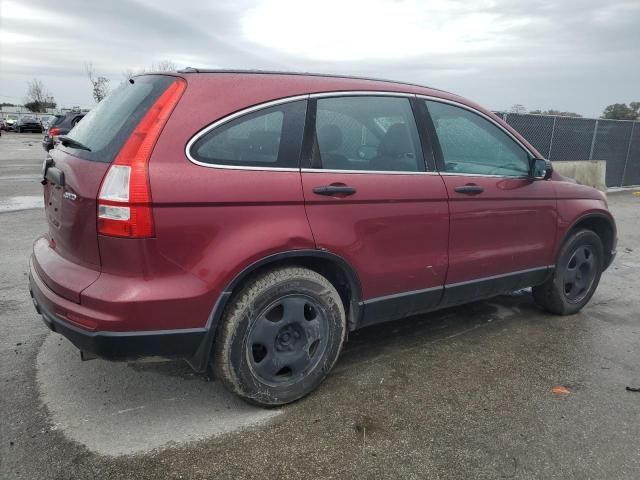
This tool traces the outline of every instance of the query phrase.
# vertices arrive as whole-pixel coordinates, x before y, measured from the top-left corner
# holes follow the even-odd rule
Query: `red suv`
[[[615,257],[616,228],[603,194],[553,173],[550,164],[519,134],[490,112],[456,95],[415,85],[366,79],[288,73],[204,71],[189,69],[178,73],[140,75],[117,89],[84,118],[51,152],[44,165],[44,194],[49,232],[35,242],[30,265],[30,290],[37,310],[51,329],[65,336],[82,351],[115,361],[150,356],[183,358],[200,373],[209,367],[234,393],[258,405],[280,405],[297,399],[312,391],[331,370],[350,330],[533,286],[534,299],[549,312],[566,315],[579,311],[591,298],[602,274]]]

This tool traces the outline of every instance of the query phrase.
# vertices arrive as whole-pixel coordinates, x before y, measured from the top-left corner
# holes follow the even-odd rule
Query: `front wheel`
[[[600,238],[593,230],[577,230],[567,239],[562,247],[558,258],[553,277],[543,284],[532,288],[534,300],[547,311],[560,315],[570,315],[578,312],[588,303],[597,288],[604,265],[604,248]]]
[[[327,279],[314,271],[299,267],[281,267],[260,274],[247,284],[232,300],[224,315],[215,340],[212,362],[215,376],[221,379],[227,388],[249,402],[262,406],[276,406],[292,402],[310,393],[322,382],[338,358],[345,336],[346,325],[344,307],[337,291]]]

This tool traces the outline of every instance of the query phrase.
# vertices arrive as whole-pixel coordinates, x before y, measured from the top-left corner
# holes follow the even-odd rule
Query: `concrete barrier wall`
[[[563,176],[574,178],[578,183],[594,187],[602,191],[607,191],[606,178],[606,162],[599,160],[582,160],[578,161],[557,161],[553,162],[553,169]]]

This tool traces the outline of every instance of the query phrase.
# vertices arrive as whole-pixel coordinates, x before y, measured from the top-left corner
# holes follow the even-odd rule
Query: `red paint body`
[[[379,91],[417,94],[452,100],[470,106],[494,118],[491,113],[457,96],[421,87],[376,81],[316,76],[262,74],[207,73],[182,75],[188,85],[156,144],[148,166],[156,237],[144,239],[115,238],[96,234],[96,195],[109,164],[79,159],[57,149],[50,151],[56,166],[65,173],[66,187],[45,186],[44,192],[50,232],[35,243],[31,269],[46,307],[77,327],[100,331],[150,331],[204,327],[219,296],[242,270],[269,255],[303,249],[324,249],[342,258],[358,274],[362,300],[435,287],[554,264],[560,244],[570,228],[584,215],[595,214],[611,219],[601,193],[554,175],[548,182],[517,179],[447,176],[434,173],[421,175],[239,170],[202,167],[187,160],[184,146],[201,128],[238,110],[283,97],[334,91]],[[340,182],[357,187],[357,194],[347,198],[314,196],[313,187]],[[470,182],[484,186],[484,194],[472,197],[454,192],[455,187]],[[534,148],[500,119],[496,120],[533,152]],[[63,191],[77,195],[76,201],[64,200]]]

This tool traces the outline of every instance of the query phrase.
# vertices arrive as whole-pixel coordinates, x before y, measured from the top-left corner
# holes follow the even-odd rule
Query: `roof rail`
[[[338,74],[319,73],[311,72],[287,71],[276,71],[266,70],[248,69],[244,70],[240,69],[208,69],[189,67],[177,70],[178,73],[188,74],[191,73],[215,73],[238,74],[261,74],[284,75],[310,76],[319,77],[336,78],[360,80],[375,81],[425,88],[453,95],[457,95],[450,92],[436,88],[409,82],[391,80],[380,78],[353,76]]]

